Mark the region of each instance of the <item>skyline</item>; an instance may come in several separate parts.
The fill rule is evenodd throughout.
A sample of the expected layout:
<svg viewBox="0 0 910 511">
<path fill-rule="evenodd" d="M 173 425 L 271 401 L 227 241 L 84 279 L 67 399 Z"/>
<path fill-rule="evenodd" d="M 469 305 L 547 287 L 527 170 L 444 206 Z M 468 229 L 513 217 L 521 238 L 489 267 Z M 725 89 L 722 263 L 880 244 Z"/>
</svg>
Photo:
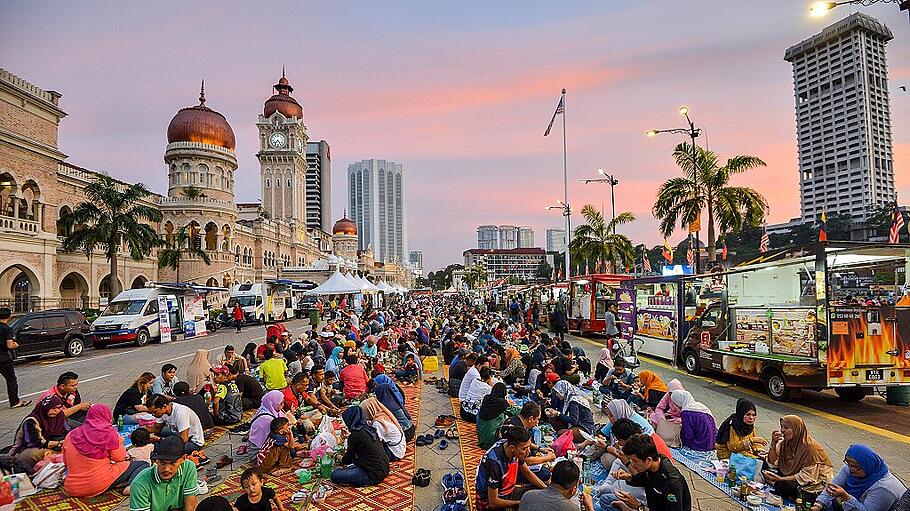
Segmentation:
<svg viewBox="0 0 910 511">
<path fill-rule="evenodd" d="M 649 211 L 660 182 L 677 173 L 670 152 L 681 137 L 644 137 L 646 129 L 681 126 L 677 108 L 684 103 L 707 136 L 698 140 L 725 157 L 745 153 L 762 157 L 769 165 L 735 181 L 756 187 L 771 203 L 770 224 L 799 216 L 797 153 L 791 67 L 783 58 L 784 50 L 858 9 L 840 7 L 821 19 L 807 17 L 809 1 L 791 0 L 761 3 L 727 2 L 648 3 L 617 2 L 583 10 L 578 3 L 554 13 L 545 3 L 357 6 L 316 2 L 282 17 L 317 21 L 300 32 L 275 29 L 272 17 L 262 6 L 226 3 L 145 5 L 129 8 L 114 2 L 50 8 L 39 2 L 9 2 L 0 24 L 0 61 L 5 68 L 38 86 L 62 92 L 61 108 L 69 114 L 61 123 L 59 146 L 70 162 L 129 181 L 143 181 L 156 192 L 166 192 L 167 170 L 163 162 L 166 126 L 178 109 L 197 103 L 199 80 L 206 78 L 207 104 L 227 117 L 237 137 L 237 202 L 260 198 L 255 119 L 285 65 L 312 140 L 326 139 L 333 149 L 333 224 L 347 204 L 346 165 L 367 158 L 395 160 L 408 168 L 409 247 L 424 251 L 425 273 L 462 260 L 462 251 L 476 246 L 476 228 L 492 218 L 514 225 L 529 225 L 539 233 L 561 225 L 561 217 L 544 209 L 562 195 L 562 150 L 560 137 L 542 137 L 562 87 L 567 88 L 570 199 L 575 226 L 585 202 L 610 211 L 608 186 L 579 184 L 600 166 L 617 175 L 617 211 L 633 211 L 639 219 L 625 230 L 636 243 L 658 244 L 661 239 Z M 910 192 L 910 95 L 897 88 L 910 83 L 910 55 L 905 51 L 910 32 L 905 13 L 890 4 L 859 9 L 887 24 L 895 34 L 888 53 L 897 190 L 902 198 Z"/>
</svg>

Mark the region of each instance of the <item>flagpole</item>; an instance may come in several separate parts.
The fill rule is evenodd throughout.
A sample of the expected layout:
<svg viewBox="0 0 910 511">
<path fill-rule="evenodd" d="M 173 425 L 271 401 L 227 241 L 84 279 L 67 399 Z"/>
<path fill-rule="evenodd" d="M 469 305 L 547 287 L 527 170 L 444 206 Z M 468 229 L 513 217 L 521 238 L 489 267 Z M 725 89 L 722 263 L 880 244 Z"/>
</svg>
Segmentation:
<svg viewBox="0 0 910 511">
<path fill-rule="evenodd" d="M 563 124 L 564 173 L 564 213 L 566 220 L 566 249 L 565 254 L 566 276 L 567 282 L 571 282 L 571 273 L 569 245 L 571 240 L 571 212 L 568 199 L 567 158 L 566 115 L 565 101 L 566 89 L 563 88 L 561 94 L 561 102 L 563 106 L 562 118 Z"/>
</svg>

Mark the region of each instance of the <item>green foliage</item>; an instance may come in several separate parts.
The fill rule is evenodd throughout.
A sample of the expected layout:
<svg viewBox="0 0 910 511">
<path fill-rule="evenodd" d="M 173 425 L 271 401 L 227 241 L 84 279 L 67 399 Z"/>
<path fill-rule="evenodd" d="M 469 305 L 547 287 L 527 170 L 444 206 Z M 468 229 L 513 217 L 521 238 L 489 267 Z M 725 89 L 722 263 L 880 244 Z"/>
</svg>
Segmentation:
<svg viewBox="0 0 910 511">
<path fill-rule="evenodd" d="M 447 289 L 451 286 L 453 273 L 458 270 L 462 270 L 464 266 L 460 264 L 451 264 L 443 269 L 428 274 L 425 280 L 426 284 L 422 287 L 429 287 L 434 290 L 443 290 Z"/>
<path fill-rule="evenodd" d="M 716 153 L 696 146 L 694 160 L 691 143 L 682 143 L 676 146 L 673 155 L 684 176 L 669 179 L 660 187 L 652 212 L 660 222 L 660 231 L 667 238 L 678 228 L 686 229 L 690 223 L 698 219 L 703 210 L 707 210 L 707 221 L 702 218 L 702 228 L 707 230 L 708 260 L 714 262 L 717 239 L 715 229 L 721 232 L 737 232 L 748 226 L 757 226 L 762 223 L 769 209 L 766 199 L 752 188 L 729 185 L 731 177 L 755 168 L 766 166 L 765 162 L 755 156 L 745 155 L 734 156 L 721 165 Z"/>
<path fill-rule="evenodd" d="M 593 272 L 599 271 L 599 266 L 610 265 L 617 271 L 627 266 L 631 266 L 635 261 L 635 252 L 630 239 L 625 234 L 616 234 L 616 227 L 634 221 L 636 217 L 630 212 L 621 212 L 612 221 L 606 222 L 599 210 L 592 205 L 588 204 L 582 208 L 581 213 L 586 223 L 579 226 L 574 230 L 572 239 L 569 244 L 569 249 L 574 261 L 581 269 Z"/>
<path fill-rule="evenodd" d="M 547 261 L 546 258 L 540 262 L 535 271 L 535 278 L 542 279 L 549 283 L 552 281 L 553 269 Z"/>
<path fill-rule="evenodd" d="M 465 280 L 470 289 L 475 289 L 488 281 L 488 275 L 484 266 L 479 263 L 474 263 L 476 264 L 467 270 L 465 276 Z"/>
<path fill-rule="evenodd" d="M 207 195 L 198 187 L 190 185 L 182 189 L 181 194 L 184 198 L 192 200 L 207 197 Z"/>
<path fill-rule="evenodd" d="M 128 186 L 119 183 L 104 173 L 83 189 L 87 200 L 77 205 L 71 213 L 58 219 L 57 224 L 59 230 L 70 233 L 62 242 L 63 251 L 69 253 L 83 251 L 88 258 L 95 250 L 101 249 L 110 263 L 112 297 L 121 291 L 117 274 L 117 254 L 125 247 L 133 260 L 140 261 L 149 255 L 162 242 L 153 228 L 145 222 L 161 222 L 161 211 L 151 206 L 139 202 L 151 194 L 144 184 L 139 183 Z"/>
<path fill-rule="evenodd" d="M 211 259 L 207 252 L 201 248 L 201 242 L 199 233 L 190 233 L 190 226 L 186 225 L 176 231 L 173 242 L 168 241 L 164 249 L 160 250 L 158 254 L 158 264 L 159 268 L 170 268 L 176 272 L 176 281 L 181 282 L 180 278 L 179 269 L 181 260 L 188 256 L 198 257 L 207 265 L 211 265 Z"/>
</svg>

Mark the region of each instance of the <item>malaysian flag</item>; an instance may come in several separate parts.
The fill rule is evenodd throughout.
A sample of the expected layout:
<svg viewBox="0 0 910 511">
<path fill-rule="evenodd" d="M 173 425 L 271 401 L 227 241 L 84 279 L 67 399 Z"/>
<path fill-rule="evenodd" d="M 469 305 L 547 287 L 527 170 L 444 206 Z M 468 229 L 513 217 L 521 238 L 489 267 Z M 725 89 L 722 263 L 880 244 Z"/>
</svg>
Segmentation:
<svg viewBox="0 0 910 511">
<path fill-rule="evenodd" d="M 767 252 L 769 249 L 770 239 L 765 226 L 763 226 L 763 229 L 760 244 L 760 252 L 763 253 Z"/>
<path fill-rule="evenodd" d="M 694 266 L 695 262 L 695 254 L 694 249 L 692 243 L 692 239 L 690 235 L 689 243 L 687 251 L 687 261 L 690 266 Z"/>
<path fill-rule="evenodd" d="M 905 224 L 903 215 L 898 208 L 896 201 L 892 215 L 892 225 L 890 229 L 889 242 L 893 244 L 900 242 L 900 232 Z"/>
<path fill-rule="evenodd" d="M 643 270 L 646 273 L 651 273 L 653 270 L 649 259 L 647 255 L 647 252 L 643 252 L 642 256 Z"/>
<path fill-rule="evenodd" d="M 728 256 L 728 248 L 725 240 L 724 238 L 722 249 L 722 260 L 726 260 Z"/>
<path fill-rule="evenodd" d="M 557 115 L 564 114 L 565 110 L 564 100 L 565 98 L 565 89 L 563 89 L 561 98 L 552 117 L 544 134 L 545 137 L 549 135 Z"/>
</svg>

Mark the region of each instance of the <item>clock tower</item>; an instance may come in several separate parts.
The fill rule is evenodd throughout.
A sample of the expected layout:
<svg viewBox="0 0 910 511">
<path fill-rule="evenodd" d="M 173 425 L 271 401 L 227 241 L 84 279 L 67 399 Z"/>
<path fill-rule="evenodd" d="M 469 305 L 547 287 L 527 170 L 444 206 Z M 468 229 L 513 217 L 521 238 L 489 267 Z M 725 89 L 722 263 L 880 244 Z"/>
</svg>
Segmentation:
<svg viewBox="0 0 910 511">
<path fill-rule="evenodd" d="M 306 175 L 307 171 L 306 150 L 308 138 L 303 119 L 303 108 L 291 95 L 294 90 L 284 75 L 284 70 L 279 81 L 274 87 L 276 93 L 264 103 L 263 114 L 258 117 L 257 127 L 259 131 L 260 147 L 257 157 L 260 163 L 262 208 L 272 219 L 284 221 L 292 225 L 306 225 Z"/>
</svg>

